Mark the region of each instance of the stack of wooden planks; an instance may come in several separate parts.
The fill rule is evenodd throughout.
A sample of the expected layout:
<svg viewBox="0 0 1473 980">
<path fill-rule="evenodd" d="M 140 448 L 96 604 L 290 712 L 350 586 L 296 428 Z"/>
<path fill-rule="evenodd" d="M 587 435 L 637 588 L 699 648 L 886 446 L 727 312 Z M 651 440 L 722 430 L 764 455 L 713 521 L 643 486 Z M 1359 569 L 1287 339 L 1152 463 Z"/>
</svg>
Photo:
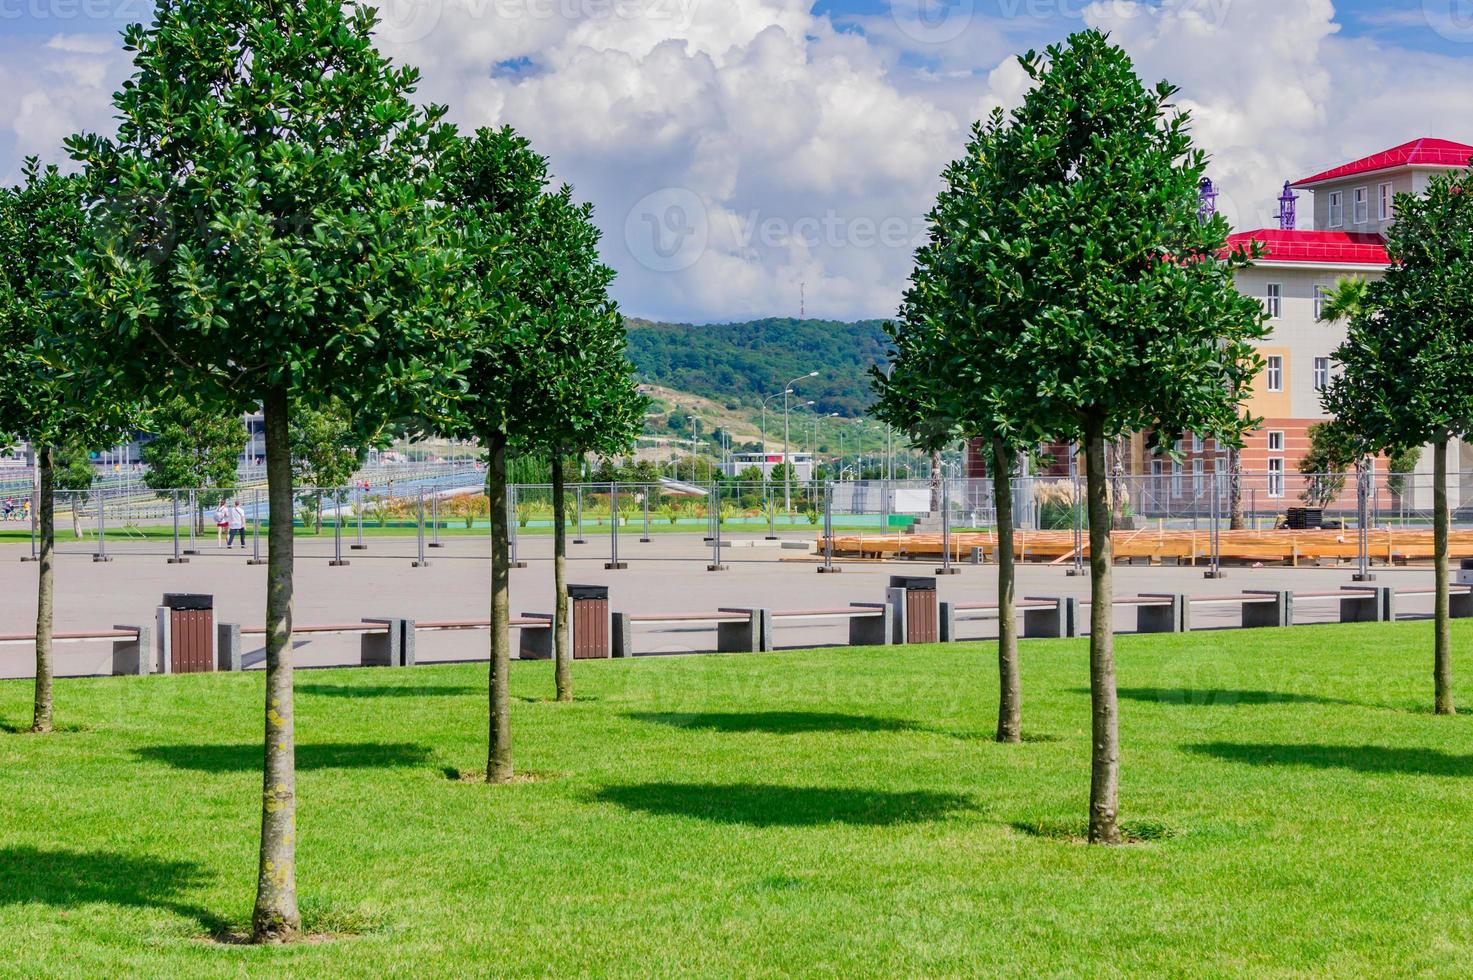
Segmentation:
<svg viewBox="0 0 1473 980">
<path fill-rule="evenodd" d="M 1358 534 L 1353 531 L 1230 531 L 1220 532 L 1220 561 L 1236 563 L 1279 563 L 1295 565 L 1323 560 L 1356 560 L 1359 556 Z M 1185 565 L 1209 561 L 1213 550 L 1210 531 L 1147 528 L 1111 533 L 1115 559 L 1171 560 Z M 834 557 L 877 559 L 941 559 L 945 547 L 942 534 L 908 534 L 896 533 L 834 535 Z M 1434 535 L 1429 529 L 1377 528 L 1370 532 L 1370 559 L 1387 564 L 1432 560 Z M 1060 563 L 1074 559 L 1077 545 L 1073 531 L 1017 531 L 1014 536 L 1014 552 L 1020 561 Z M 978 547 L 991 560 L 997 545 L 995 532 L 953 532 L 950 545 L 954 561 L 967 561 Z M 1473 530 L 1452 530 L 1448 547 L 1453 558 L 1473 557 Z M 1083 557 L 1089 554 L 1087 535 L 1083 547 Z M 820 535 L 820 552 L 826 543 Z"/>
</svg>

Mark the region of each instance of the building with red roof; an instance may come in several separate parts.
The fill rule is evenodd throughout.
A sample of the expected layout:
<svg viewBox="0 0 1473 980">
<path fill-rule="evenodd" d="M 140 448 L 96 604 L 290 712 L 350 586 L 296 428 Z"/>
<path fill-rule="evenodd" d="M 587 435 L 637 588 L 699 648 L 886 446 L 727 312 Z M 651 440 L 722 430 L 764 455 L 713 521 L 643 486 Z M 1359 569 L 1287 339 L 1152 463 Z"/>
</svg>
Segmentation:
<svg viewBox="0 0 1473 980">
<path fill-rule="evenodd" d="M 1473 145 L 1425 137 L 1283 184 L 1276 227 L 1239 232 L 1229 238 L 1229 248 L 1258 254 L 1253 264 L 1237 274 L 1238 289 L 1261 300 L 1268 314 L 1272 333 L 1257 345 L 1266 367 L 1256 380 L 1248 408 L 1265 423 L 1248 438 L 1242 457 L 1244 506 L 1259 512 L 1282 512 L 1304 488 L 1297 466 L 1309 449 L 1308 428 L 1327 419 L 1320 402 L 1321 392 L 1337 369 L 1332 354 L 1347 338 L 1346 324 L 1326 322 L 1320 314 L 1327 294 L 1345 277 L 1380 278 L 1389 265 L 1385 234 L 1394 221 L 1398 196 L 1423 194 L 1433 175 L 1470 167 Z M 1189 513 L 1203 510 L 1204 491 L 1210 496 L 1211 475 L 1223 462 L 1224 450 L 1211 439 L 1189 435 L 1180 446 L 1182 462 L 1148 457 L 1141 438 L 1134 439 L 1129 452 L 1131 470 L 1160 478 L 1139 486 L 1138 513 Z M 1211 181 L 1203 180 L 1200 210 L 1205 217 L 1215 212 L 1217 192 Z M 1055 446 L 1052 476 L 1068 474 L 1070 446 Z M 1456 466 L 1473 472 L 1473 449 L 1460 446 Z M 970 467 L 975 476 L 985 473 L 984 453 L 974 446 Z M 1299 228 L 1299 201 L 1309 194 L 1309 227 Z M 1473 486 L 1454 492 L 1473 500 Z"/>
<path fill-rule="evenodd" d="M 1326 419 L 1320 404 L 1321 391 L 1337 369 L 1332 354 L 1347 338 L 1347 325 L 1325 322 L 1320 314 L 1325 296 L 1344 277 L 1379 278 L 1390 264 L 1384 234 L 1394 222 L 1398 195 L 1420 195 L 1433 175 L 1467 167 L 1473 159 L 1473 145 L 1442 139 L 1422 138 L 1286 183 L 1279 199 L 1279 227 L 1240 232 L 1229 238 L 1232 249 L 1260 250 L 1253 266 L 1238 273 L 1239 289 L 1260 299 L 1269 313 L 1272 334 L 1258 346 L 1267 366 L 1256 382 L 1249 410 L 1266 420 L 1261 430 L 1250 437 L 1242 459 L 1245 471 L 1265 473 L 1256 491 L 1271 501 L 1297 495 L 1297 466 L 1309 448 L 1308 427 Z M 1304 191 L 1310 195 L 1311 228 L 1299 228 L 1299 200 Z M 1186 467 L 1212 466 L 1189 454 Z M 1212 189 L 1204 184 L 1204 209 L 1210 209 Z M 1208 445 L 1200 457 L 1213 457 L 1215 447 Z M 1170 464 L 1154 463 L 1157 472 Z"/>
</svg>

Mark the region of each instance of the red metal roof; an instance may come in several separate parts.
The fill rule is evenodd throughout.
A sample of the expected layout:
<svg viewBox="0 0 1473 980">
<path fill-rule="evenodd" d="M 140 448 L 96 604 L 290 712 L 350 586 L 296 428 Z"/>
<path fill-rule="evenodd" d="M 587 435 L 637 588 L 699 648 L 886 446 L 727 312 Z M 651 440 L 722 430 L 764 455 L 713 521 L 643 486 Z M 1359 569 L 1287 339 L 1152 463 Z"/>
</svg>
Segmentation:
<svg viewBox="0 0 1473 980">
<path fill-rule="evenodd" d="M 1409 166 L 1445 166 L 1451 168 L 1467 167 L 1473 155 L 1473 146 L 1448 140 L 1423 138 L 1323 172 L 1295 182 L 1293 186 L 1300 187 L 1390 169 Z"/>
<path fill-rule="evenodd" d="M 1251 251 L 1251 242 L 1258 241 L 1264 249 L 1260 261 L 1291 262 L 1310 264 L 1350 264 L 1387 267 L 1390 263 L 1384 238 L 1380 234 L 1327 231 L 1260 229 L 1231 235 L 1229 239 L 1229 250 Z"/>
</svg>

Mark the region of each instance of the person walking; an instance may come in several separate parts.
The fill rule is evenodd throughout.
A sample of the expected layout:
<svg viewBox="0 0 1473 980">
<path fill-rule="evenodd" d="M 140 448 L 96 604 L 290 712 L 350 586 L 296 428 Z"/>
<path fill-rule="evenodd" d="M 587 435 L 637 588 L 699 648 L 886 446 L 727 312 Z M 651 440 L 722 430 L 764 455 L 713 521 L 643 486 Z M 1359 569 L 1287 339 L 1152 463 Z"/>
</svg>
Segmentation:
<svg viewBox="0 0 1473 980">
<path fill-rule="evenodd" d="M 246 549 L 246 514 L 237 501 L 231 501 L 228 508 L 228 533 L 227 550 L 233 543 L 238 535 L 241 549 Z"/>
<path fill-rule="evenodd" d="M 222 500 L 216 509 L 214 517 L 217 528 L 217 547 L 228 547 L 226 535 L 229 527 L 229 507 L 227 501 Z"/>
</svg>

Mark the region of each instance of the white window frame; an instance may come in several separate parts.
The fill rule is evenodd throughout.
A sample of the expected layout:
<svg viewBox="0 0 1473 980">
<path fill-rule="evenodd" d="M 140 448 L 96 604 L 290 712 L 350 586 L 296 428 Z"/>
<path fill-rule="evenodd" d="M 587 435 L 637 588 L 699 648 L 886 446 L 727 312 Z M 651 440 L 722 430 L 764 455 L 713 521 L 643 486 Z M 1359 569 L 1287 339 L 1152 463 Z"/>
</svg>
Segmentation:
<svg viewBox="0 0 1473 980">
<path fill-rule="evenodd" d="M 1192 464 L 1193 482 L 1193 491 L 1195 496 L 1199 497 L 1203 494 L 1205 482 L 1205 460 L 1198 458 L 1193 460 Z"/>
<path fill-rule="evenodd" d="M 1282 318 L 1283 310 L 1283 283 L 1267 283 L 1265 293 L 1265 307 L 1269 319 L 1277 320 Z"/>
<path fill-rule="evenodd" d="M 1344 223 L 1344 206 L 1343 191 L 1333 191 L 1328 193 L 1328 223 L 1330 228 L 1341 228 Z"/>
<path fill-rule="evenodd" d="M 1203 437 L 1199 434 L 1193 433 L 1193 452 L 1198 453 L 1204 452 L 1205 446 Z"/>
<path fill-rule="evenodd" d="M 1278 393 L 1284 391 L 1284 358 L 1280 355 L 1271 355 L 1266 358 L 1265 377 L 1265 388 L 1267 392 Z"/>
<path fill-rule="evenodd" d="M 1368 187 L 1358 187 L 1353 190 L 1353 205 L 1352 220 L 1355 225 L 1361 225 L 1368 224 L 1370 220 L 1370 203 Z"/>
<path fill-rule="evenodd" d="M 1285 496 L 1284 466 L 1285 462 L 1283 458 L 1272 458 L 1268 460 L 1267 485 L 1267 495 L 1271 498 L 1281 498 Z"/>
<path fill-rule="evenodd" d="M 1379 221 L 1388 221 L 1393 218 L 1394 210 L 1394 185 L 1390 182 L 1384 182 L 1378 185 L 1379 209 Z"/>
<path fill-rule="evenodd" d="M 1323 313 L 1324 307 L 1330 298 L 1334 287 L 1316 283 L 1314 297 L 1314 316 L 1316 321 L 1323 320 Z"/>
<path fill-rule="evenodd" d="M 1331 361 L 1330 357 L 1314 357 L 1313 362 L 1313 387 L 1316 392 L 1323 392 L 1327 387 L 1330 379 Z"/>
<path fill-rule="evenodd" d="M 1177 461 L 1173 461 L 1172 465 L 1171 486 L 1171 495 L 1176 498 L 1183 497 L 1183 485 L 1182 481 L 1183 473 L 1183 466 L 1181 462 Z"/>
</svg>

